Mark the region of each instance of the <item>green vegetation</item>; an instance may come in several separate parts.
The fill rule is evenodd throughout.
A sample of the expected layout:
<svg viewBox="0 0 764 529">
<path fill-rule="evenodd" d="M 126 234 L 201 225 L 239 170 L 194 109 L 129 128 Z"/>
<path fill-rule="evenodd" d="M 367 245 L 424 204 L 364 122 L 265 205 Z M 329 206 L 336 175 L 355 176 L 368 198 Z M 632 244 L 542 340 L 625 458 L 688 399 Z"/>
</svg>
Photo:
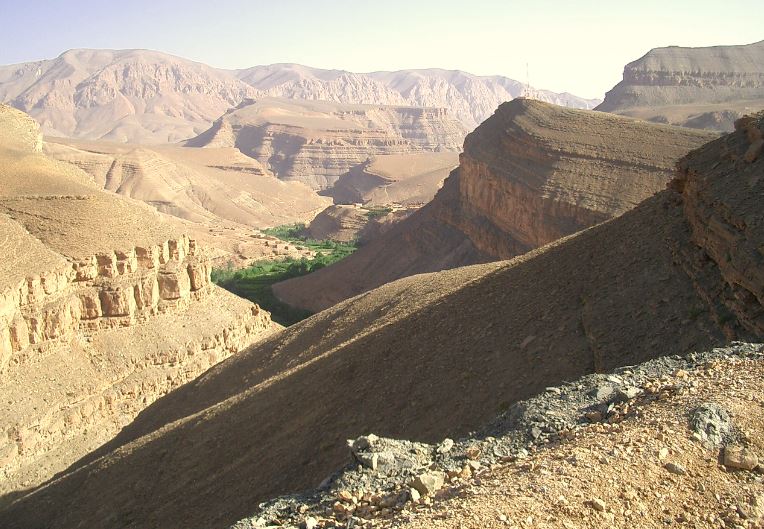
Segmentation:
<svg viewBox="0 0 764 529">
<path fill-rule="evenodd" d="M 366 215 L 368 219 L 372 219 L 384 216 L 389 213 L 393 211 L 393 209 L 389 207 L 379 206 L 367 206 L 369 207 L 363 206 L 365 207 L 361 208 L 367 210 Z"/>
<path fill-rule="evenodd" d="M 350 255 L 356 248 L 355 243 L 342 243 L 330 240 L 320 241 L 308 239 L 300 235 L 305 226 L 300 223 L 261 230 L 265 233 L 310 249 L 317 253 L 313 259 L 302 258 L 298 259 L 288 258 L 277 261 L 258 261 L 243 269 L 234 269 L 231 262 L 224 268 L 212 269 L 212 282 L 235 294 L 254 302 L 270 312 L 273 320 L 287 327 L 306 318 L 313 314 L 308 311 L 292 307 L 280 301 L 273 293 L 271 286 L 280 281 L 308 274 L 334 263 Z"/>
</svg>

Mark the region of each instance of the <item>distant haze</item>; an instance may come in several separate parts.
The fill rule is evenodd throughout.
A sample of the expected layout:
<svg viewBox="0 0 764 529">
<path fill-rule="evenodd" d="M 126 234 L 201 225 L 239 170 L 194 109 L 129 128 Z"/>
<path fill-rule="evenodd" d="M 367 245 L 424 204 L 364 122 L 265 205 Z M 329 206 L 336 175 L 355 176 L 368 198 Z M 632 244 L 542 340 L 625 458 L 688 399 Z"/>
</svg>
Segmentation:
<svg viewBox="0 0 764 529">
<path fill-rule="evenodd" d="M 728 1 L 721 4 L 702 0 L 669 2 L 649 0 L 635 3 L 582 1 L 576 2 L 489 0 L 467 2 L 452 0 L 388 0 L 383 3 L 371 2 L 304 0 L 261 1 L 257 0 L 175 1 L 137 0 L 127 3 L 80 0 L 33 2 L 0 0 L 0 16 L 3 20 L 3 31 L 0 35 L 0 65 L 53 57 L 70 48 L 146 48 L 164 51 L 222 68 L 243 68 L 258 64 L 292 62 L 324 68 L 336 68 L 359 72 L 431 67 L 459 69 L 482 75 L 500 74 L 525 82 L 527 63 L 532 86 L 558 91 L 568 91 L 584 97 L 599 98 L 620 79 L 624 64 L 642 56 L 651 48 L 668 45 L 701 46 L 750 43 L 763 39 L 759 0 Z"/>
</svg>

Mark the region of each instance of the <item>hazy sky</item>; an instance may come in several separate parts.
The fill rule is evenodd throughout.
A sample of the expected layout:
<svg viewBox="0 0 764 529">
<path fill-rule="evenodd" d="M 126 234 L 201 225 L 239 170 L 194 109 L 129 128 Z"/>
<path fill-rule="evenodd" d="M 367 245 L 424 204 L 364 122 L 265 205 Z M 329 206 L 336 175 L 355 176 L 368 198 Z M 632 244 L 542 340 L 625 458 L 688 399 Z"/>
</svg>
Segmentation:
<svg viewBox="0 0 764 529">
<path fill-rule="evenodd" d="M 500 74 L 526 82 L 526 63 L 530 64 L 530 82 L 536 87 L 570 92 L 587 97 L 600 97 L 620 79 L 623 66 L 654 47 L 670 45 L 696 46 L 749 43 L 764 39 L 764 15 L 761 10 L 761 0 L 596 2 L 592 1 L 434 0 L 333 1 L 285 0 L 262 1 L 232 0 L 119 0 L 53 0 L 37 2 L 26 0 L 0 0 L 0 18 L 4 25 L 0 37 L 0 65 L 53 57 L 70 48 L 146 48 L 159 50 L 227 69 L 279 62 L 295 62 L 317 67 L 365 71 L 434 67 L 465 70 L 477 74 Z"/>
</svg>

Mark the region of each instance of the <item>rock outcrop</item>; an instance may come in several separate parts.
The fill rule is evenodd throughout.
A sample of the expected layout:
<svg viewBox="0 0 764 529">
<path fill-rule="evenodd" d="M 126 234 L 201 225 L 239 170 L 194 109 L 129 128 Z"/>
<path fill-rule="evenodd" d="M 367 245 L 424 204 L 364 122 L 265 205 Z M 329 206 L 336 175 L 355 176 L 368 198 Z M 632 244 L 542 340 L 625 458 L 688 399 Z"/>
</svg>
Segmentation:
<svg viewBox="0 0 764 529">
<path fill-rule="evenodd" d="M 367 105 L 346 105 L 324 102 L 266 98 L 255 101 L 248 100 L 226 114 L 214 123 L 211 129 L 185 143 L 190 147 L 235 147 L 245 154 L 256 159 L 281 179 L 302 181 L 317 189 L 328 187 L 352 167 L 374 155 L 458 151 L 466 130 L 459 122 L 450 117 L 444 108 L 391 107 Z"/>
<path fill-rule="evenodd" d="M 483 426 L 520 401 L 587 374 L 604 373 L 661 356 L 706 351 L 731 339 L 762 340 L 754 315 L 762 313 L 761 299 L 743 292 L 721 317 L 706 293 L 717 284 L 753 288 L 747 278 L 760 277 L 763 212 L 755 198 L 764 194 L 763 161 L 746 132 L 740 130 L 688 155 L 674 184 L 621 216 L 508 261 L 466 267 L 401 279 L 323 311 L 236 355 L 151 406 L 115 440 L 49 484 L 0 511 L 0 525 L 11 528 L 122 527 L 126 524 L 184 528 L 223 527 L 249 516 L 261 500 L 314 487 L 347 461 L 347 441 L 374 432 L 385 438 L 409 439 L 431 444 L 459 438 Z M 519 406 L 510 417 L 525 417 L 530 437 L 551 438 L 544 425 L 566 424 L 556 410 Z M 687 271 L 682 255 L 706 254 L 707 267 L 700 276 Z M 737 226 L 725 243 L 719 242 L 720 226 L 731 221 Z M 764 113 L 745 126 L 749 132 L 764 129 Z M 716 260 L 721 243 L 731 249 L 732 258 Z M 353 442 L 353 449 L 373 465 L 373 457 Z M 605 401 L 613 388 L 597 388 L 597 399 Z M 618 390 L 631 400 L 633 387 Z M 641 372 L 629 367 L 628 376 Z"/>
<path fill-rule="evenodd" d="M 268 313 L 210 284 L 211 266 L 207 252 L 146 205 L 103 192 L 91 184 L 89 176 L 70 164 L 53 161 L 41 153 L 38 125 L 28 116 L 7 106 L 0 106 L 0 243 L 4 258 L 0 264 L 0 453 L 1 493 L 39 484 L 107 440 L 151 402 L 274 328 Z"/>
<path fill-rule="evenodd" d="M 336 204 L 347 204 L 360 203 L 372 205 L 387 205 L 395 203 L 410 205 L 422 205 L 430 201 L 441 187 L 446 177 L 458 164 L 458 153 L 453 152 L 445 153 L 427 153 L 400 155 L 375 156 L 352 168 L 346 173 L 340 176 L 333 186 L 322 193 L 331 196 Z"/>
<path fill-rule="evenodd" d="M 744 113 L 755 112 L 764 108 L 764 41 L 747 45 L 698 48 L 670 47 L 653 49 L 643 57 L 625 66 L 622 81 L 607 93 L 605 100 L 597 109 L 659 122 L 698 128 L 726 131 L 732 131 L 734 121 Z"/>
<path fill-rule="evenodd" d="M 712 133 L 647 123 L 596 112 L 567 109 L 528 99 L 518 99 L 500 106 L 494 115 L 466 138 L 459 166 L 445 182 L 433 201 L 382 237 L 340 262 L 315 273 L 274 285 L 274 291 L 283 301 L 315 312 L 342 300 L 403 276 L 493 260 L 510 258 L 623 213 L 664 187 L 671 178 L 676 161 L 690 150 L 715 137 Z"/>
<path fill-rule="evenodd" d="M 327 208 L 314 218 L 302 233 L 308 238 L 318 240 L 330 240 L 344 242 L 356 241 L 360 244 L 365 244 L 390 230 L 394 224 L 406 218 L 414 212 L 417 208 L 410 208 L 392 207 L 379 209 L 362 207 L 357 204 L 353 205 L 334 205 Z"/>
</svg>

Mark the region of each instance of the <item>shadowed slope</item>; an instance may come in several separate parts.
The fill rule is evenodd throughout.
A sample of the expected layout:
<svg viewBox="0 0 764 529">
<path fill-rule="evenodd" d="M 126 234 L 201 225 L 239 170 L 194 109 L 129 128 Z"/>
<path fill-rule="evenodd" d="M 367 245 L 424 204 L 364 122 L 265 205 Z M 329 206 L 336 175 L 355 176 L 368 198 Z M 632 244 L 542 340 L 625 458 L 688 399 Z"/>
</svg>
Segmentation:
<svg viewBox="0 0 764 529">
<path fill-rule="evenodd" d="M 510 261 L 463 268 L 402 279 L 338 305 L 288 329 L 220 365 L 145 411 L 100 458 L 74 470 L 0 513 L 0 522 L 10 528 L 126 527 L 199 528 L 225 525 L 248 515 L 256 502 L 280 493 L 314 486 L 346 458 L 345 439 L 371 431 L 387 436 L 430 441 L 461 435 L 489 420 L 513 402 L 565 380 L 662 355 L 705 349 L 728 339 L 761 336 L 763 285 L 749 279 L 761 276 L 761 258 L 751 266 L 749 249 L 761 247 L 762 211 L 752 199 L 764 192 L 764 157 L 750 164 L 741 158 L 753 148 L 744 130 L 708 146 L 685 161 L 673 190 L 666 190 L 620 217 Z M 736 284 L 738 296 L 708 296 L 727 291 Z M 747 129 L 761 132 L 762 118 Z M 719 250 L 728 261 L 718 263 Z M 733 221 L 745 217 L 744 227 Z"/>
<path fill-rule="evenodd" d="M 690 150 L 713 138 L 711 133 L 645 123 L 602 113 L 569 109 L 527 99 L 519 99 L 502 105 L 495 114 L 467 137 L 459 165 L 430 204 L 399 224 L 396 228 L 339 263 L 305 277 L 293 279 L 274 286 L 274 292 L 286 303 L 316 312 L 342 300 L 400 277 L 497 259 L 507 259 L 622 213 L 663 188 L 671 177 L 676 161 Z"/>
</svg>

